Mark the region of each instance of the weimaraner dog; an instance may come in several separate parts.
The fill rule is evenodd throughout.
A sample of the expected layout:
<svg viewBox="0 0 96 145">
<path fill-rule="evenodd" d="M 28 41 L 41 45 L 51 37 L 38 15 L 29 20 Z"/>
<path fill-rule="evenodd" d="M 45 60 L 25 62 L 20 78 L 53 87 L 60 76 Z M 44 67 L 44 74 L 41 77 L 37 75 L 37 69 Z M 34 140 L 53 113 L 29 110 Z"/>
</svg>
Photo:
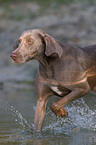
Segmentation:
<svg viewBox="0 0 96 145">
<path fill-rule="evenodd" d="M 89 46 L 87 47 L 81 48 L 75 45 L 63 44 L 49 35 L 44 32 L 44 31 L 38 29 L 34 29 L 32 30 L 28 30 L 24 32 L 16 42 L 14 46 L 14 50 L 11 56 L 14 62 L 21 63 L 23 63 L 33 59 L 37 59 L 40 63 L 39 68 L 39 72 L 37 78 L 36 84 L 37 90 L 37 104 L 34 123 L 35 124 L 34 131 L 40 131 L 42 128 L 45 116 L 47 102 L 50 96 L 55 95 L 59 96 L 60 98 L 56 101 L 54 102 L 50 108 L 57 116 L 62 117 L 67 116 L 68 114 L 67 110 L 62 107 L 70 102 L 90 93 L 91 88 L 93 88 L 96 93 L 96 45 Z"/>
</svg>

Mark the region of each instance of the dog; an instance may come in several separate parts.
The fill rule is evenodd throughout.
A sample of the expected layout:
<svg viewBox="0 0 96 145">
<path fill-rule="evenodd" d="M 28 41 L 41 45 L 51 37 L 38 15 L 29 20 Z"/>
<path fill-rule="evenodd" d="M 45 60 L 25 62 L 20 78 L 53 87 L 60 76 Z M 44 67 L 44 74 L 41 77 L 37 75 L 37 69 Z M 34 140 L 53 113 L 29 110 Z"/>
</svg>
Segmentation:
<svg viewBox="0 0 96 145">
<path fill-rule="evenodd" d="M 96 45 L 88 46 L 83 48 L 73 45 L 67 44 L 63 44 L 46 33 L 42 30 L 38 29 L 31 29 L 33 30 L 28 30 L 23 32 L 23 33 L 20 37 L 16 42 L 14 46 L 14 50 L 11 56 L 14 62 L 19 63 L 23 63 L 33 59 L 37 59 L 40 63 L 39 68 L 39 70 L 36 81 L 37 97 L 37 105 L 35 114 L 34 125 L 34 131 L 41 131 L 42 129 L 43 124 L 46 112 L 46 107 L 48 99 L 53 95 L 56 95 L 60 97 L 58 100 L 53 103 L 52 104 L 50 108 L 57 116 L 62 117 L 69 115 L 67 109 L 63 108 L 63 106 L 64 106 L 70 102 L 90 93 L 91 88 L 92 90 L 93 88 L 96 93 Z"/>
</svg>

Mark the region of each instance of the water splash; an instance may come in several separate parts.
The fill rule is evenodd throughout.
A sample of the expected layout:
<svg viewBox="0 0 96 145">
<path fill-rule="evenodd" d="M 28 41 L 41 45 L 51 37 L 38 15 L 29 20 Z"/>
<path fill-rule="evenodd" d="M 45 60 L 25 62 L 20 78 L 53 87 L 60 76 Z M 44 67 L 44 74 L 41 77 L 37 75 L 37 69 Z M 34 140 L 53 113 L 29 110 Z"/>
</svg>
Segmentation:
<svg viewBox="0 0 96 145">
<path fill-rule="evenodd" d="M 20 125 L 23 125 L 21 126 L 25 129 L 24 130 L 31 132 L 32 132 L 32 127 L 34 127 L 33 123 L 32 126 L 28 123 L 26 119 L 24 119 L 22 115 L 19 111 L 14 108 L 16 107 L 10 106 L 11 107 L 11 111 L 15 113 L 16 116 L 17 114 L 17 119 L 14 120 L 17 121 L 18 121 Z"/>
<path fill-rule="evenodd" d="M 79 99 L 81 100 L 77 100 L 73 102 L 73 105 L 75 106 L 70 107 L 69 110 L 69 115 L 71 119 L 75 126 L 78 126 L 82 128 L 89 129 L 95 131 L 96 131 L 96 110 L 92 111 L 94 110 L 91 110 L 85 102 L 83 98 Z M 75 105 L 75 104 L 77 104 L 76 108 Z"/>
<path fill-rule="evenodd" d="M 63 134 L 61 133 L 70 134 L 70 132 L 82 130 L 80 129 L 86 129 L 92 131 L 96 131 L 96 110 L 94 110 L 94 111 L 89 108 L 85 102 L 83 98 L 80 99 L 75 101 L 66 107 L 68 111 L 68 117 L 66 118 L 60 118 L 56 117 L 56 119 L 55 123 L 53 122 L 49 125 L 44 128 L 43 131 L 49 130 L 53 130 L 51 131 L 54 132 L 55 136 L 57 134 Z"/>
<path fill-rule="evenodd" d="M 10 114 L 14 116 L 14 121 L 19 123 L 23 128 L 15 130 L 14 128 L 13 133 L 11 129 L 10 132 L 11 133 L 7 136 L 9 137 L 8 140 L 21 140 L 26 138 L 27 140 L 27 136 L 29 138 L 38 138 L 51 137 L 58 136 L 60 137 L 65 135 L 69 136 L 70 135 L 74 132 L 78 132 L 82 129 L 86 129 L 92 131 L 96 131 L 96 110 L 91 110 L 87 104 L 85 102 L 83 98 L 80 99 L 72 102 L 65 108 L 67 108 L 69 113 L 68 117 L 64 118 L 59 118 L 57 117 L 51 112 L 49 106 L 46 114 L 45 123 L 45 128 L 44 126 L 42 132 L 34 133 L 33 132 L 34 124 L 29 124 L 27 120 L 23 117 L 22 112 L 20 113 L 15 107 L 10 105 L 6 100 L 6 98 L 4 99 L 5 98 L 1 99 L 5 102 L 1 103 L 2 108 L 3 108 L 9 112 L 10 112 Z M 4 103 L 4 107 L 3 105 Z M 47 125 L 46 123 L 47 121 Z"/>
</svg>

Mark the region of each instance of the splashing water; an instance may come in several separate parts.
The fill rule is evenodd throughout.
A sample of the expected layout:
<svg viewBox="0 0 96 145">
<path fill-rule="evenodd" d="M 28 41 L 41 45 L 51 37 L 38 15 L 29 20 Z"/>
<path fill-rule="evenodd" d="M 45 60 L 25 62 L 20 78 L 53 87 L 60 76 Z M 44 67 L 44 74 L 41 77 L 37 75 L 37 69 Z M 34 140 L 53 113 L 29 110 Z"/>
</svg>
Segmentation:
<svg viewBox="0 0 96 145">
<path fill-rule="evenodd" d="M 14 122 L 17 122 L 24 128 L 19 130 L 10 131 L 10 136 L 9 134 L 10 140 L 16 140 L 20 139 L 21 140 L 27 138 L 27 137 L 32 139 L 33 138 L 37 138 L 52 137 L 57 136 L 61 137 L 65 135 L 69 136 L 73 134 L 74 132 L 78 132 L 83 129 L 86 129 L 92 131 L 96 131 L 96 110 L 91 110 L 85 102 L 83 98 L 77 100 L 72 102 L 66 107 L 68 111 L 68 117 L 64 118 L 59 118 L 54 115 L 49 109 L 50 108 L 49 106 L 46 114 L 45 123 L 45 124 L 42 131 L 43 132 L 33 133 L 34 124 L 32 124 L 28 123 L 28 120 L 23 117 L 22 112 L 20 112 L 13 106 L 9 105 L 5 97 L 5 100 L 3 97 L 3 103 L 1 101 L 1 107 L 2 105 L 2 104 L 6 104 L 3 108 L 9 112 L 15 117 Z"/>
<path fill-rule="evenodd" d="M 70 106 L 69 105 L 66 107 L 68 111 L 68 117 L 66 118 L 58 118 L 57 116 L 57 121 L 56 119 L 55 123 L 53 122 L 48 126 L 46 126 L 43 130 L 43 131 L 49 129 L 53 131 L 54 130 L 55 135 L 58 134 L 62 133 L 69 134 L 71 133 L 69 132 L 78 131 L 82 129 L 88 129 L 92 131 L 96 131 L 96 110 L 94 110 L 94 111 L 89 108 L 85 102 L 83 98 L 80 99 L 72 102 Z"/>
<path fill-rule="evenodd" d="M 14 120 L 17 121 L 21 124 L 19 125 L 22 125 L 24 129 L 25 130 L 30 131 L 31 126 L 29 124 L 27 121 L 27 120 L 24 119 L 21 113 L 19 113 L 19 111 L 14 108 L 16 107 L 10 106 L 11 107 L 11 111 L 15 113 L 17 116 L 19 118 Z M 20 121 L 17 120 L 20 119 Z"/>
<path fill-rule="evenodd" d="M 78 127 L 77 131 L 78 130 L 81 129 L 79 128 L 94 130 L 92 131 L 96 131 L 96 110 L 93 111 L 88 107 L 83 98 L 80 99 L 75 101 L 72 102 L 74 103 L 71 103 L 71 106 L 65 108 L 68 110 L 68 117 L 66 118 L 59 118 L 54 115 L 51 111 L 47 112 L 47 116 L 48 114 L 48 113 L 55 117 L 56 118 L 56 122 L 55 123 L 53 122 L 49 125 L 44 128 L 43 131 L 46 131 L 46 129 L 50 129 L 52 130 L 54 129 L 55 134 L 58 133 L 62 133 L 63 131 L 65 132 L 67 130 L 71 130 L 73 128 Z M 32 133 L 34 126 L 34 124 L 30 125 L 27 121 L 27 120 L 24 119 L 21 113 L 12 106 L 10 106 L 11 111 L 14 112 L 15 115 L 17 115 L 17 119 L 14 120 L 17 121 L 18 121 L 20 125 L 24 128 L 24 130 L 28 131 Z M 7 105 L 8 107 L 8 104 Z"/>
<path fill-rule="evenodd" d="M 75 126 L 78 126 L 82 128 L 90 129 L 94 131 L 96 131 L 96 110 L 94 111 L 93 111 L 88 107 L 83 98 L 82 98 L 79 100 L 74 101 L 73 106 L 69 108 L 69 114 L 70 112 L 69 116 L 71 120 Z M 74 103 L 75 105 L 75 103 L 79 106 L 75 107 Z"/>
</svg>

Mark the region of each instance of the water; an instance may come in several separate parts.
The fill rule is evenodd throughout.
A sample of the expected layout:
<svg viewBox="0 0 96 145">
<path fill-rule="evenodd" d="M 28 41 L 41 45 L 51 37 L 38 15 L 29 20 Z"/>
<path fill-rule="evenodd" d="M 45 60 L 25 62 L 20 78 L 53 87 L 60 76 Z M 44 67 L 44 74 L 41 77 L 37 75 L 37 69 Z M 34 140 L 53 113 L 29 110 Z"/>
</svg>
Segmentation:
<svg viewBox="0 0 96 145">
<path fill-rule="evenodd" d="M 29 144 L 34 145 L 74 145 L 74 144 L 79 145 L 95 145 L 96 143 L 96 100 L 95 102 L 96 94 L 92 91 L 91 94 L 83 98 L 82 98 L 70 103 L 71 104 L 65 105 L 68 110 L 68 117 L 64 118 L 59 118 L 54 115 L 50 110 L 50 106 L 52 102 L 52 101 L 57 99 L 57 97 L 52 97 L 49 102 L 48 102 L 46 115 L 44 124 L 43 129 L 41 132 L 33 133 L 34 123 L 34 118 L 36 106 L 36 94 L 34 86 L 29 86 L 29 90 L 28 87 L 23 89 L 21 88 L 15 89 L 17 88 L 11 88 L 5 91 L 5 90 L 0 92 L 0 144 L 16 144 L 25 145 Z"/>
</svg>

